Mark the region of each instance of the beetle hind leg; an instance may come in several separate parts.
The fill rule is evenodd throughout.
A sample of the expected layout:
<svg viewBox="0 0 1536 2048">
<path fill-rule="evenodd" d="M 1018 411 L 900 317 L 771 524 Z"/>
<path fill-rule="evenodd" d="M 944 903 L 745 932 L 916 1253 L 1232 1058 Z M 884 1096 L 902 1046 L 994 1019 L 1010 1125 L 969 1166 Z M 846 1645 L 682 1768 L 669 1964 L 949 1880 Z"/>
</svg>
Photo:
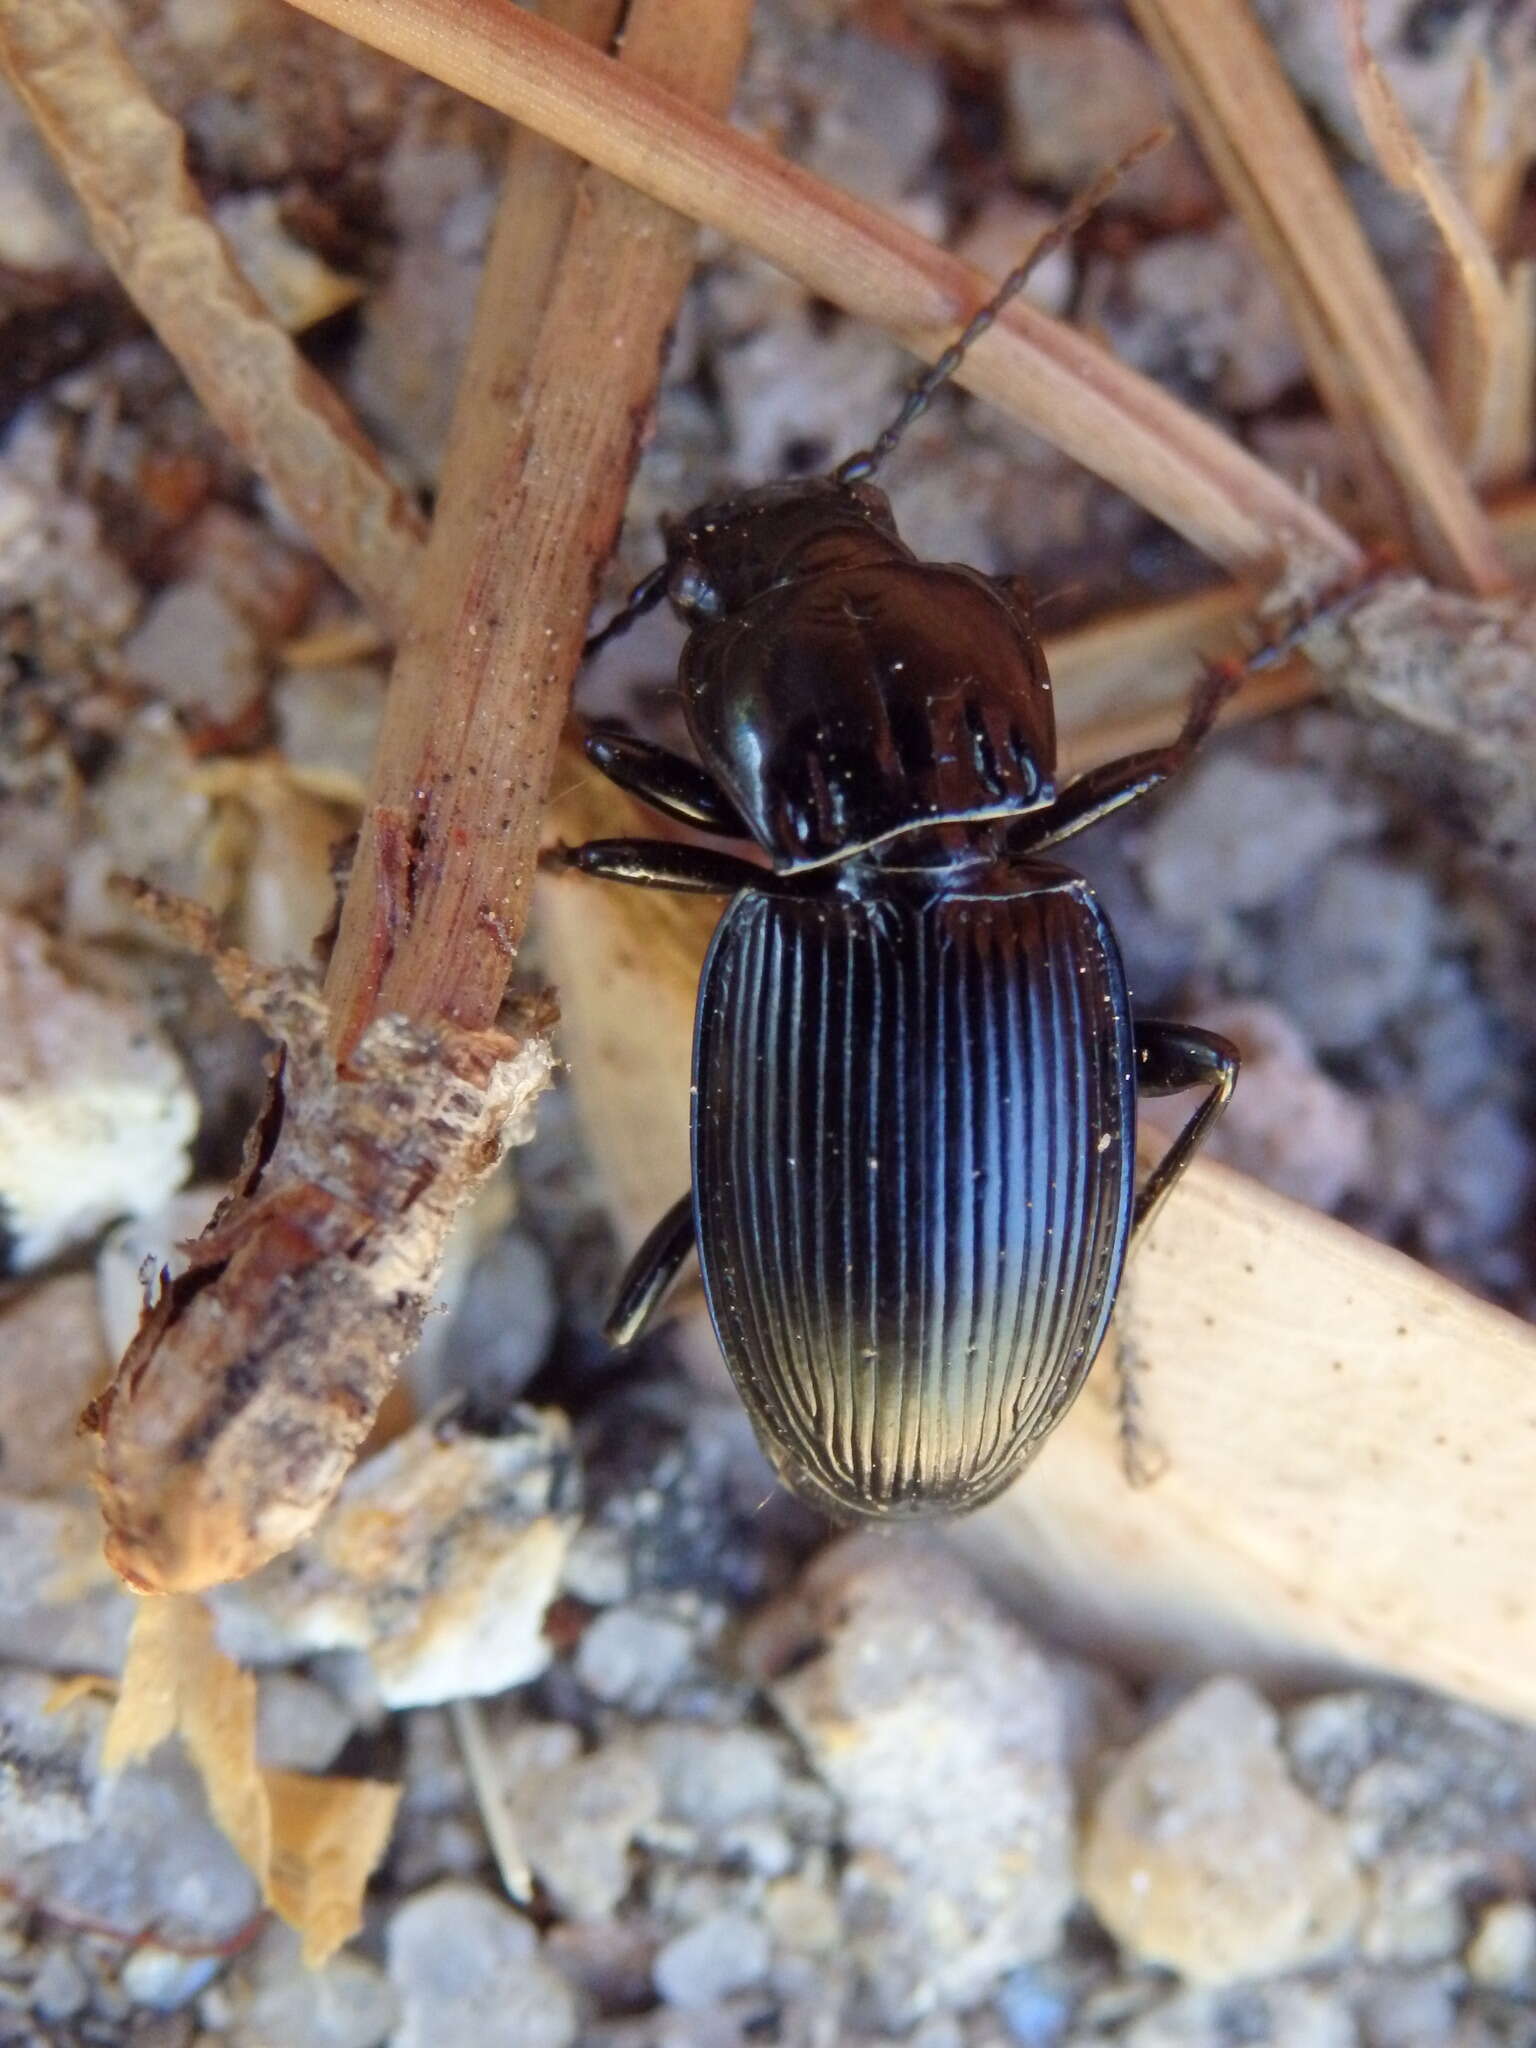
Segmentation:
<svg viewBox="0 0 1536 2048">
<path fill-rule="evenodd" d="M 1174 1140 L 1137 1197 L 1133 1218 L 1133 1235 L 1141 1235 L 1208 1135 L 1230 1098 L 1241 1066 L 1238 1051 L 1229 1041 L 1199 1027 L 1147 1019 L 1134 1025 L 1137 1082 L 1140 1092 L 1157 1097 L 1199 1087 L 1208 1090 L 1204 1099 Z"/>
<path fill-rule="evenodd" d="M 602 1332 L 608 1343 L 623 1349 L 638 1341 L 693 1248 L 697 1237 L 691 1189 L 664 1214 L 645 1240 L 628 1267 Z"/>
</svg>

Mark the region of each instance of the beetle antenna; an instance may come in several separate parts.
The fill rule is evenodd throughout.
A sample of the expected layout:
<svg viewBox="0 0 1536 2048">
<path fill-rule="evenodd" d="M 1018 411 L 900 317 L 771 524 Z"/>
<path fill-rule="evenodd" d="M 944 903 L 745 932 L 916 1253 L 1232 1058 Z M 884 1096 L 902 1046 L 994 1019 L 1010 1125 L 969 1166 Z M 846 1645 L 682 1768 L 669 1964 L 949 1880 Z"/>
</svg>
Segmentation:
<svg viewBox="0 0 1536 2048">
<path fill-rule="evenodd" d="M 629 629 L 637 619 L 657 606 L 665 593 L 670 565 L 665 561 L 634 586 L 623 606 L 598 631 L 587 638 L 582 648 L 582 661 L 588 660 Z"/>
<path fill-rule="evenodd" d="M 1164 126 L 1143 137 L 1071 201 L 1058 220 L 1037 239 L 1020 263 L 1007 274 L 992 296 L 969 321 L 955 341 L 914 382 L 897 414 L 870 447 L 847 457 L 832 473 L 835 482 L 848 483 L 868 478 L 881 467 L 914 422 L 927 410 L 936 392 L 953 377 L 974 343 L 991 328 L 1007 305 L 1015 298 L 1044 259 L 1074 236 L 1133 167 L 1171 137 L 1171 129 Z"/>
</svg>

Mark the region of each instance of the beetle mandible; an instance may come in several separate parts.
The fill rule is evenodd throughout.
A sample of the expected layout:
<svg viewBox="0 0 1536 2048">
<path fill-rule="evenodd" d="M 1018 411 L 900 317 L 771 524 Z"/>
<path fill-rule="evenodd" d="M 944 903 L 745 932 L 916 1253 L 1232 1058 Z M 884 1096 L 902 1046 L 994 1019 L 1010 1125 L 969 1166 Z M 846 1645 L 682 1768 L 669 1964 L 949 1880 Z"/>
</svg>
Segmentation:
<svg viewBox="0 0 1536 2048">
<path fill-rule="evenodd" d="M 607 1328 L 616 1344 L 634 1341 L 695 1245 L 716 1335 L 759 1439 L 786 1485 L 834 1516 L 891 1518 L 964 1511 L 986 1502 L 1019 1473 L 1077 1395 L 1103 1339 L 1127 1253 L 1225 1106 L 1239 1069 L 1234 1047 L 1200 1028 L 1133 1017 L 1115 937 L 1086 880 L 1042 856 L 1182 768 L 1213 721 L 1227 680 L 1210 673 L 1174 742 L 1102 766 L 1058 788 L 1050 677 L 1028 613 L 1012 589 L 965 566 L 921 563 L 903 543 L 872 475 L 1042 257 L 1097 205 L 1104 179 L 1049 231 L 930 369 L 877 440 L 825 477 L 768 485 L 702 508 L 667 529 L 666 558 L 590 648 L 666 598 L 689 627 L 679 682 L 697 763 L 610 727 L 589 734 L 589 757 L 665 817 L 761 847 L 770 868 L 693 843 L 609 839 L 568 851 L 579 871 L 632 884 L 729 896 L 702 971 L 695 1024 L 691 1190 L 662 1218 L 632 1262 Z M 1201 1087 L 1203 1099 L 1138 1194 L 1134 1181 L 1137 1088 L 1154 1095 Z"/>
</svg>

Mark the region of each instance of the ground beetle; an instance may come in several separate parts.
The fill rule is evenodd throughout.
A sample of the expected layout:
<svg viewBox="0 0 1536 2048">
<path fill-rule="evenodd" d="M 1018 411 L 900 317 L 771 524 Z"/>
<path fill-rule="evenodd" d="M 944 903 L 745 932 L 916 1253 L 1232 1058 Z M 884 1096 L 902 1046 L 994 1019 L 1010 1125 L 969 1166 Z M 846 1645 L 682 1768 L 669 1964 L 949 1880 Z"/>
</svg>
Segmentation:
<svg viewBox="0 0 1536 2048">
<path fill-rule="evenodd" d="M 632 884 L 730 895 L 701 974 L 694 1049 L 693 1188 L 660 1222 L 632 1262 L 608 1328 L 615 1342 L 633 1342 L 695 1243 L 717 1338 L 765 1450 L 788 1486 L 833 1515 L 891 1518 L 970 1510 L 1011 1482 L 1073 1401 L 1102 1341 L 1131 1239 L 1148 1221 L 1227 1102 L 1239 1063 L 1229 1043 L 1197 1028 L 1133 1017 L 1116 940 L 1087 883 L 1044 853 L 1154 788 L 1183 765 L 1214 719 L 1224 684 L 1208 677 L 1176 741 L 1094 770 L 1058 789 L 1051 684 L 1029 615 L 1013 589 L 964 566 L 921 563 L 901 541 L 872 474 L 1037 261 L 1097 203 L 1097 190 L 1066 215 L 921 379 L 886 432 L 827 477 L 770 485 L 701 509 L 667 530 L 667 556 L 593 646 L 666 597 L 690 628 L 679 679 L 697 764 L 614 728 L 594 730 L 587 751 L 601 770 L 668 818 L 760 846 L 772 868 L 693 844 L 614 839 L 567 853 L 582 872 Z M 1137 1195 L 1134 1180 L 1137 1087 L 1151 1095 L 1203 1087 L 1205 1098 Z"/>
</svg>

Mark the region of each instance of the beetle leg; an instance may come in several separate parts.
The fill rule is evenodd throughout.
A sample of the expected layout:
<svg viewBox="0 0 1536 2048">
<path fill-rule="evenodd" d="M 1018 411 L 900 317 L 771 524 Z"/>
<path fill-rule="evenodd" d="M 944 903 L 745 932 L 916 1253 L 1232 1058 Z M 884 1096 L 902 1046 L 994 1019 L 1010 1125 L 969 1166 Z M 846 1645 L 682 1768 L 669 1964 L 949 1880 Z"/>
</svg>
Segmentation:
<svg viewBox="0 0 1536 2048">
<path fill-rule="evenodd" d="M 1024 819 L 1008 837 L 1010 853 L 1029 854 L 1055 844 L 1087 828 L 1130 803 L 1137 801 L 1182 769 L 1211 728 L 1223 702 L 1241 680 L 1241 671 L 1214 665 L 1208 669 L 1176 739 L 1160 747 L 1142 750 L 1096 768 L 1070 783 L 1050 808 Z"/>
<path fill-rule="evenodd" d="M 1135 1236 L 1145 1229 L 1226 1106 L 1235 1085 L 1240 1065 L 1239 1053 L 1229 1041 L 1197 1027 L 1155 1020 L 1135 1023 L 1136 1078 L 1140 1091 L 1157 1097 L 1201 1086 L 1209 1091 L 1153 1171 L 1136 1200 L 1132 1229 Z"/>
<path fill-rule="evenodd" d="M 733 895 L 746 888 L 771 893 L 777 880 L 772 871 L 714 849 L 666 841 L 616 839 L 595 841 L 561 851 L 565 863 L 585 874 L 638 886 L 697 893 Z"/>
<path fill-rule="evenodd" d="M 638 1340 L 695 1244 L 696 1234 L 693 1198 L 691 1190 L 667 1211 L 646 1238 L 624 1275 L 613 1308 L 604 1324 L 604 1336 L 614 1347 L 625 1348 Z"/>
<path fill-rule="evenodd" d="M 667 817 L 726 837 L 745 838 L 751 836 L 734 805 L 707 771 L 689 759 L 612 726 L 594 726 L 584 743 L 587 756 L 607 777 Z"/>
</svg>

